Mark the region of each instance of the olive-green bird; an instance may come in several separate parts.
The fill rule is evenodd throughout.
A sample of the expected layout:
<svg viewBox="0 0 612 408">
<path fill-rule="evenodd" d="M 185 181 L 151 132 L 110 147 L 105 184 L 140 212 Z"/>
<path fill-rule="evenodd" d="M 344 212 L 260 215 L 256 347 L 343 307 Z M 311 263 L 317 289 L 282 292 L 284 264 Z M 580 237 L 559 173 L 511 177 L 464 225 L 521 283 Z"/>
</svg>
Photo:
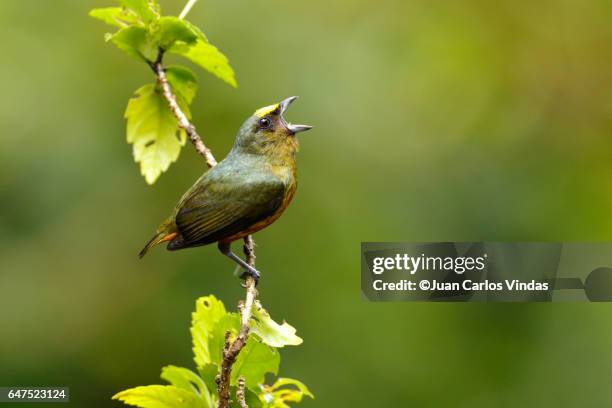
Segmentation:
<svg viewBox="0 0 612 408">
<path fill-rule="evenodd" d="M 245 121 L 238 133 L 234 146 L 224 160 L 203 174 L 178 202 L 172 214 L 158 229 L 154 237 L 146 244 L 139 256 L 144 256 L 151 247 L 163 242 L 168 242 L 167 249 L 172 250 L 201 246 L 217 242 L 220 251 L 245 269 L 245 273 L 259 279 L 259 272 L 233 253 L 231 249 L 231 243 L 263 229 L 279 218 L 294 196 L 297 186 L 297 175 L 296 154 L 299 148 L 296 134 L 313 128 L 306 125 L 297 125 L 286 122 L 283 115 L 289 106 L 298 97 L 290 97 L 277 104 L 261 108 Z"/>
</svg>

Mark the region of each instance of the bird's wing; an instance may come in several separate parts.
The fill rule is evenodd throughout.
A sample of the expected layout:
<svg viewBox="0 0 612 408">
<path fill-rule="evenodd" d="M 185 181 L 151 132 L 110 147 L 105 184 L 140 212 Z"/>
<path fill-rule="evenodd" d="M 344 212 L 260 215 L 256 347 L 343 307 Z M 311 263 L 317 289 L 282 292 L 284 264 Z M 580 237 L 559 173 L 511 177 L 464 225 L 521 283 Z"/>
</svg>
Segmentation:
<svg viewBox="0 0 612 408">
<path fill-rule="evenodd" d="M 242 177 L 239 181 L 232 177 L 224 177 L 211 182 L 206 183 L 185 198 L 177 212 L 175 219 L 179 231 L 185 241 L 183 247 L 214 242 L 233 235 L 245 230 L 262 220 L 274 214 L 282 203 L 286 186 L 278 179 L 274 177 L 251 177 L 246 180 Z"/>
</svg>

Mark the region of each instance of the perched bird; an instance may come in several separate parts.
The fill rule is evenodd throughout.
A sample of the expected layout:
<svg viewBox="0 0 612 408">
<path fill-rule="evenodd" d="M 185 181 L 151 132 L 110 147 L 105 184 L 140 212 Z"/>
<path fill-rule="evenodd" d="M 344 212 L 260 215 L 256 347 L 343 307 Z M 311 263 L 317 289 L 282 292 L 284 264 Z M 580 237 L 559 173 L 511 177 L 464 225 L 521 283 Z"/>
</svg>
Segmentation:
<svg viewBox="0 0 612 408">
<path fill-rule="evenodd" d="M 203 174 L 179 201 L 170 217 L 160 225 L 156 233 L 138 255 L 142 258 L 152 246 L 168 241 L 167 250 L 175 250 L 206 245 L 217 242 L 220 251 L 245 269 L 245 273 L 259 279 L 259 272 L 231 251 L 231 243 L 263 229 L 278 219 L 293 198 L 297 185 L 297 175 L 296 154 L 298 150 L 297 133 L 309 130 L 311 126 L 287 123 L 283 115 L 289 106 L 298 97 L 290 97 L 279 103 L 259 109 L 245 121 L 238 133 L 233 148 L 223 160 Z"/>
</svg>

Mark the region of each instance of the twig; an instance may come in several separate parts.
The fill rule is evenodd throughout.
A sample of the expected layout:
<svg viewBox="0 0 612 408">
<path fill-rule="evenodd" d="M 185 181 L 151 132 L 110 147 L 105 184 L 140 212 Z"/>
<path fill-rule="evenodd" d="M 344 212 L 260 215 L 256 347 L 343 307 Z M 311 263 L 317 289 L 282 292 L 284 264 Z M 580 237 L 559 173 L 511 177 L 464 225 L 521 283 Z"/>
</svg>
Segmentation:
<svg viewBox="0 0 612 408">
<path fill-rule="evenodd" d="M 244 377 L 241 376 L 238 381 L 238 385 L 236 393 L 236 396 L 239 404 L 241 408 L 249 408 L 246 402 L 245 389 L 245 381 Z"/>
<path fill-rule="evenodd" d="M 195 4 L 198 1 L 196 0 L 189 0 L 188 2 L 182 11 L 179 16 L 179 19 L 184 19 L 191 9 Z"/>
<path fill-rule="evenodd" d="M 219 397 L 218 408 L 228 408 L 230 403 L 230 384 L 232 367 L 238 355 L 247 342 L 250 329 L 249 322 L 253 305 L 257 296 L 257 292 L 254 278 L 249 275 L 246 279 L 246 299 L 238 304 L 241 316 L 241 324 L 239 333 L 233 343 L 230 340 L 230 331 L 226 332 L 225 343 L 223 353 L 223 360 L 221 366 L 221 371 L 216 379 Z M 244 251 L 250 264 L 254 267 L 255 258 L 253 250 L 253 241 L 250 236 L 245 239 Z M 252 254 L 250 258 L 246 251 Z"/>
<path fill-rule="evenodd" d="M 151 66 L 157 77 L 158 82 L 161 86 L 164 98 L 166 99 L 173 114 L 176 118 L 178 122 L 178 126 L 182 129 L 184 129 L 197 152 L 205 158 L 208 167 L 214 167 L 217 163 L 211 151 L 207 148 L 198 134 L 194 125 L 190 122 L 185 114 L 179 106 L 169 83 L 164 69 L 162 64 L 163 52 L 161 49 L 157 60 L 151 64 Z"/>
<path fill-rule="evenodd" d="M 248 236 L 244 238 L 244 245 L 243 250 L 246 257 L 246 261 L 250 266 L 255 267 L 256 256 L 255 255 L 255 243 L 251 235 L 248 235 Z"/>
<path fill-rule="evenodd" d="M 257 296 L 256 283 L 254 277 L 248 276 L 246 280 L 246 295 L 245 300 L 240 302 L 238 306 L 241 316 L 241 324 L 238 336 L 231 343 L 230 332 L 226 332 L 221 370 L 216 379 L 219 397 L 218 408 L 228 408 L 230 401 L 230 383 L 232 367 L 238 355 L 247 342 L 250 328 L 249 322 L 253 305 Z M 175 96 L 169 83 L 162 62 L 164 51 L 160 50 L 156 61 L 150 64 L 157 77 L 158 82 L 161 86 L 163 95 L 169 105 L 170 109 L 177 120 L 179 127 L 185 130 L 197 152 L 201 154 L 210 168 L 218 164 L 211 151 L 204 144 L 195 127 L 189 120 L 178 104 Z M 254 249 L 255 243 L 251 235 L 244 238 L 244 244 L 243 248 L 247 263 L 254 267 L 256 258 Z M 189 3 L 196 3 L 194 0 Z"/>
</svg>

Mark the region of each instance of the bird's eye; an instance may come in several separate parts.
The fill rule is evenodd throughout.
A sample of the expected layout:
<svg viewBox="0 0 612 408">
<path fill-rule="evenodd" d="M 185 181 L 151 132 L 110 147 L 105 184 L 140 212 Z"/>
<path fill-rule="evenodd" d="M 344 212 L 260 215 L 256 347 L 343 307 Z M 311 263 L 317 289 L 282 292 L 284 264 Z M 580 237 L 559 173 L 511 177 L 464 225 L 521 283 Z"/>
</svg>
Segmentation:
<svg viewBox="0 0 612 408">
<path fill-rule="evenodd" d="M 269 117 L 265 117 L 259 120 L 259 127 L 262 129 L 267 129 L 271 127 L 272 122 L 270 118 Z"/>
</svg>

